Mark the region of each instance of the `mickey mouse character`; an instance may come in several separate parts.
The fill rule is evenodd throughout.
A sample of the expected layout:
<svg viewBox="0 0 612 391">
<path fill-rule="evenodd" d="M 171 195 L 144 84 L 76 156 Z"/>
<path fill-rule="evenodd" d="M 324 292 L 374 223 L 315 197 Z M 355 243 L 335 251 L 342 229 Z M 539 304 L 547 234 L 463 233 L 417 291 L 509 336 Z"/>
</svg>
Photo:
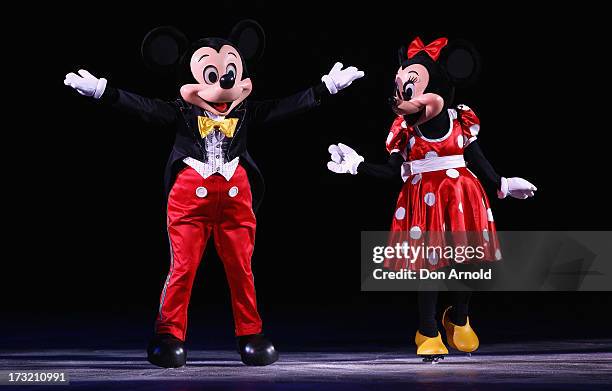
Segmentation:
<svg viewBox="0 0 612 391">
<path fill-rule="evenodd" d="M 82 95 L 93 97 L 111 106 L 138 115 L 146 124 L 174 129 L 176 137 L 166 168 L 165 179 L 167 198 L 167 226 L 171 252 L 171 265 L 163 289 L 153 337 L 148 348 L 148 361 L 162 367 L 180 367 L 186 364 L 185 340 L 187 321 L 187 311 L 195 275 L 208 239 L 213 236 L 217 252 L 223 262 L 230 289 L 238 350 L 245 365 L 269 365 L 279 358 L 273 345 L 262 333 L 262 323 L 257 309 L 251 262 L 255 238 L 256 220 L 254 212 L 261 202 L 263 193 L 263 177 L 247 151 L 247 134 L 250 128 L 263 127 L 274 121 L 287 118 L 318 106 L 323 95 L 334 94 L 365 74 L 354 67 L 342 68 L 342 64 L 336 63 L 318 85 L 282 99 L 257 102 L 247 100 L 254 86 L 246 68 L 246 61 L 254 61 L 262 55 L 265 39 L 261 25 L 248 19 L 237 24 L 228 38 L 202 38 L 190 44 L 182 33 L 171 27 L 159 27 L 148 33 L 142 44 L 142 55 L 148 65 L 159 70 L 177 69 L 180 83 L 180 97 L 169 102 L 144 97 L 113 87 L 103 78 L 97 78 L 85 70 L 67 74 L 64 82 Z"/>
<path fill-rule="evenodd" d="M 327 167 L 334 173 L 364 174 L 387 179 L 401 178 L 404 183 L 398 199 L 391 227 L 392 237 L 415 241 L 422 240 L 426 233 L 476 233 L 476 237 L 469 239 L 471 245 L 485 247 L 483 261 L 493 261 L 501 258 L 493 216 L 488 199 L 479 178 L 497 190 L 499 198 L 511 197 L 523 199 L 533 196 L 537 188 L 523 178 L 505 178 L 497 174 L 482 152 L 477 141 L 480 129 L 480 121 L 472 109 L 465 105 L 453 105 L 455 87 L 467 85 L 475 80 L 480 68 L 479 55 L 469 43 L 457 40 L 449 45 L 447 38 L 438 38 L 426 46 L 418 36 L 406 49 L 400 49 L 400 66 L 395 77 L 395 93 L 391 100 L 393 111 L 397 114 L 386 140 L 386 146 L 390 156 L 387 164 L 371 164 L 345 144 L 330 145 L 331 160 Z M 442 321 L 449 346 L 464 352 L 472 352 L 478 348 L 479 341 L 469 322 L 468 313 L 469 292 L 453 292 L 452 305 L 445 310 Z M 433 361 L 449 353 L 437 329 L 436 316 L 437 291 L 419 291 L 420 322 L 415 339 L 418 355 Z M 451 266 L 454 260 L 439 257 L 438 253 L 431 252 L 426 256 L 418 257 L 414 263 L 399 265 L 390 260 L 386 267 L 435 270 Z M 476 174 L 466 167 L 466 161 Z"/>
</svg>

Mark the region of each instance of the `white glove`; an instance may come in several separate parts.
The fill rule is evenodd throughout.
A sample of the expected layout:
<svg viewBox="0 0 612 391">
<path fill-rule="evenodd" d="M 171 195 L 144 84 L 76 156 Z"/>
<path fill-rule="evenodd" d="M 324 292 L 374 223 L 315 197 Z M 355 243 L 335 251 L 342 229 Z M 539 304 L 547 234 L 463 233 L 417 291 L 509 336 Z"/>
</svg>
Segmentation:
<svg viewBox="0 0 612 391">
<path fill-rule="evenodd" d="M 359 164 L 364 161 L 364 158 L 358 154 L 350 147 L 344 144 L 340 143 L 337 145 L 330 145 L 328 149 L 331 155 L 331 160 L 326 164 L 329 170 L 335 173 L 349 173 L 353 175 L 357 175 L 357 169 Z"/>
<path fill-rule="evenodd" d="M 502 199 L 509 195 L 514 198 L 523 199 L 534 196 L 534 192 L 538 189 L 532 184 L 523 178 L 517 177 L 509 178 L 501 177 L 501 187 L 498 191 L 498 198 Z"/>
<path fill-rule="evenodd" d="M 323 76 L 321 79 L 325 84 L 330 94 L 335 94 L 339 91 L 347 87 L 355 80 L 360 78 L 364 76 L 364 72 L 359 70 L 355 67 L 351 66 L 343 70 L 343 63 L 337 62 L 332 68 L 328 74 Z"/>
<path fill-rule="evenodd" d="M 82 69 L 78 71 L 78 75 L 72 72 L 66 75 L 64 82 L 64 84 L 73 88 L 80 94 L 86 96 L 98 99 L 103 95 L 107 84 L 107 80 L 103 78 L 98 79 L 86 70 Z"/>
</svg>

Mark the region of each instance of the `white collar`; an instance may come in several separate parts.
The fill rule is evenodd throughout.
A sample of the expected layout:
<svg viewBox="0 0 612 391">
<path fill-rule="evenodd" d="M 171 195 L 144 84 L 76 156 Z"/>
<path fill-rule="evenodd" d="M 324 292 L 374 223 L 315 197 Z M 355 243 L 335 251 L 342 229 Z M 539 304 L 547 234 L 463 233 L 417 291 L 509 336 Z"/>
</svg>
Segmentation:
<svg viewBox="0 0 612 391">
<path fill-rule="evenodd" d="M 206 115 L 210 118 L 216 121 L 220 121 L 225 119 L 225 116 L 223 116 L 217 115 L 207 111 L 205 111 Z"/>
</svg>

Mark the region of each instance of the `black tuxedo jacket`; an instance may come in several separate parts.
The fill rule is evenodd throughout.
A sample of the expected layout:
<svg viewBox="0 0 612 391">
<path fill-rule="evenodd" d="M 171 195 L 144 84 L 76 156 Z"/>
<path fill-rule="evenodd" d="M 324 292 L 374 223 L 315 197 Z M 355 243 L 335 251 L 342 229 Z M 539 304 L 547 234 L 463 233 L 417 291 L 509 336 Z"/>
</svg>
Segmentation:
<svg viewBox="0 0 612 391">
<path fill-rule="evenodd" d="M 173 128 L 176 133 L 175 141 L 167 163 L 164 178 L 166 195 L 168 195 L 178 172 L 184 167 L 183 158 L 188 157 L 203 161 L 206 153 L 205 144 L 200 137 L 197 119 L 198 115 L 205 115 L 202 109 L 186 102 L 181 98 L 168 102 L 157 99 L 146 98 L 133 93 L 107 86 L 102 98 L 103 102 L 124 111 L 136 114 L 147 124 L 160 127 Z M 271 122 L 284 119 L 293 115 L 301 113 L 318 105 L 323 94 L 327 92 L 326 86 L 322 83 L 316 86 L 282 99 L 262 101 L 253 101 L 245 100 L 230 113 L 225 118 L 238 118 L 237 127 L 227 152 L 227 162 L 239 156 L 241 163 L 247 172 L 253 196 L 253 210 L 257 210 L 263 198 L 264 188 L 263 176 L 248 152 L 246 143 L 248 130 L 252 127 L 264 126 Z"/>
</svg>

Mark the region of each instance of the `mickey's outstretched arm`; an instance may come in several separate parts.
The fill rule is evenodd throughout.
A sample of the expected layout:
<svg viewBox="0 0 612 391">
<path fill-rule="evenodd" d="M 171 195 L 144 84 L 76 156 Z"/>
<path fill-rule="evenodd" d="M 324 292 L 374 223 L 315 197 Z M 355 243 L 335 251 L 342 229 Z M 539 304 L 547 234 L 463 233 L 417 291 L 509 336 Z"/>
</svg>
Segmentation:
<svg viewBox="0 0 612 391">
<path fill-rule="evenodd" d="M 167 126 L 171 125 L 176 121 L 178 112 L 175 104 L 156 99 L 152 99 L 109 86 L 106 79 L 102 78 L 98 79 L 86 70 L 80 69 L 78 74 L 72 73 L 67 74 L 65 79 L 64 84 L 73 88 L 80 94 L 85 96 L 92 97 L 123 111 L 132 113 L 137 115 L 146 123 L 159 126 Z"/>
<path fill-rule="evenodd" d="M 338 61 L 332 68 L 329 73 L 321 78 L 321 83 L 313 87 L 306 90 L 281 99 L 269 100 L 253 103 L 255 108 L 255 121 L 262 123 L 266 123 L 284 119 L 289 117 L 306 111 L 318 105 L 322 96 L 326 94 L 335 94 L 339 91 L 351 85 L 352 82 L 364 76 L 364 72 L 359 70 L 353 66 L 342 69 L 343 64 Z"/>
</svg>

